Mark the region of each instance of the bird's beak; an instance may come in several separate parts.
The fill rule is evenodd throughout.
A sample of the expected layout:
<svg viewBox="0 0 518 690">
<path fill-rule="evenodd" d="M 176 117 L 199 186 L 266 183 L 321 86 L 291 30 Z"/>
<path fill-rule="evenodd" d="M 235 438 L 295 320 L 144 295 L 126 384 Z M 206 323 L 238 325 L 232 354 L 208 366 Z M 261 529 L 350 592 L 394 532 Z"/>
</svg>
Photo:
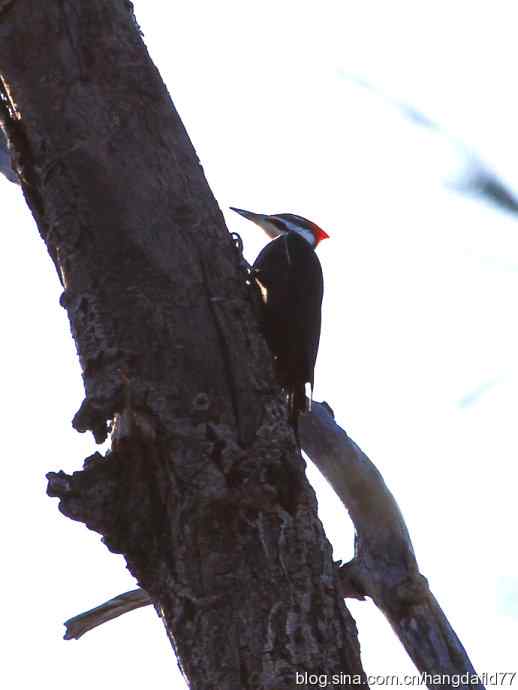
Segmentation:
<svg viewBox="0 0 518 690">
<path fill-rule="evenodd" d="M 237 208 L 233 207 L 229 207 L 229 208 L 242 216 L 247 219 L 257 223 L 258 222 L 263 218 L 262 214 L 257 214 L 252 212 Z"/>
<path fill-rule="evenodd" d="M 249 220 L 259 225 L 270 238 L 273 239 L 283 234 L 275 224 L 271 222 L 268 215 L 256 213 L 233 207 L 228 207 L 232 210 Z"/>
</svg>

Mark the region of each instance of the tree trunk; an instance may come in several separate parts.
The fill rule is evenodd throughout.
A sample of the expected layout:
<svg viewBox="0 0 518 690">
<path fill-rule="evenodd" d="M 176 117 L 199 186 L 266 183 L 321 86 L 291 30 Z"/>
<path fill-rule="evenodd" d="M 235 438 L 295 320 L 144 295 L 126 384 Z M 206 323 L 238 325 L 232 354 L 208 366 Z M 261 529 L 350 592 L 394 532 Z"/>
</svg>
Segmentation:
<svg viewBox="0 0 518 690">
<path fill-rule="evenodd" d="M 92 431 L 99 443 L 111 432 L 112 452 L 90 456 L 81 472 L 50 474 L 49 493 L 60 497 L 61 512 L 99 532 L 110 550 L 124 554 L 131 572 L 154 601 L 192 689 L 294 688 L 297 672 L 358 674 L 363 680 L 355 625 L 344 604 L 331 551 L 318 519 L 314 494 L 305 479 L 303 462 L 287 420 L 286 404 L 273 378 L 271 358 L 258 329 L 238 256 L 186 133 L 163 84 L 144 47 L 128 1 L 20 0 L 0 3 L 0 69 L 2 77 L 2 115 L 24 194 L 63 281 L 62 305 L 67 309 L 82 368 L 86 397 L 73 422 L 77 431 Z"/>
</svg>

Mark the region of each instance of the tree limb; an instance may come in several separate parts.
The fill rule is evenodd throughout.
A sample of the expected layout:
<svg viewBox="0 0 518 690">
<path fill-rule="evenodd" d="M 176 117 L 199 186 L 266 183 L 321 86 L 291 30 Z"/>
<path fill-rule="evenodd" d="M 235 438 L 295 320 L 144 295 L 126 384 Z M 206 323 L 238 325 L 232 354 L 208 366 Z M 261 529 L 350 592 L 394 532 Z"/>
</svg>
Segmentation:
<svg viewBox="0 0 518 690">
<path fill-rule="evenodd" d="M 356 529 L 355 559 L 342 568 L 347 582 L 352 582 L 358 593 L 370 597 L 387 618 L 418 670 L 428 674 L 476 674 L 464 648 L 430 590 L 424 576 L 420 574 L 408 530 L 398 505 L 376 467 L 339 425 L 335 421 L 326 404 L 314 403 L 312 413 L 301 418 L 299 431 L 302 445 L 305 451 L 331 485 L 348 511 Z M 478 683 L 468 683 L 470 687 L 484 687 Z"/>
<path fill-rule="evenodd" d="M 87 632 L 97 626 L 135 609 L 152 604 L 152 601 L 147 592 L 140 588 L 138 588 L 119 595 L 90 610 L 75 616 L 65 621 L 66 632 L 63 639 L 78 639 Z"/>
</svg>

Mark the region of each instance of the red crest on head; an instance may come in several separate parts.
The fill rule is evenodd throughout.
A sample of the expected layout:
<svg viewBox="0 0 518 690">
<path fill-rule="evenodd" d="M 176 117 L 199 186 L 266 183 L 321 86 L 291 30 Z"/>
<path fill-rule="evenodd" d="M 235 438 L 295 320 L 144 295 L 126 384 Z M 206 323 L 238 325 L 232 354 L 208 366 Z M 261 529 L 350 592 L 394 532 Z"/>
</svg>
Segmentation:
<svg viewBox="0 0 518 690">
<path fill-rule="evenodd" d="M 316 244 L 317 244 L 322 240 L 326 239 L 330 237 L 324 230 L 314 223 L 312 223 L 312 227 L 316 240 Z"/>
</svg>

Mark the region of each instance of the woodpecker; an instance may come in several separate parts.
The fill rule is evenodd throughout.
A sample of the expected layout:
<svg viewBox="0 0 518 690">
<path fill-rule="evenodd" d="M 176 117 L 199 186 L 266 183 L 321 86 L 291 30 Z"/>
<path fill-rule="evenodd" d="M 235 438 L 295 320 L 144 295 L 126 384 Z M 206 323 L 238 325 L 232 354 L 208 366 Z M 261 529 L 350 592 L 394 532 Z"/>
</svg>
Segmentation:
<svg viewBox="0 0 518 690">
<path fill-rule="evenodd" d="M 260 290 L 262 308 L 261 312 L 262 330 L 274 358 L 277 379 L 287 394 L 290 420 L 296 429 L 299 412 L 310 411 L 314 381 L 314 370 L 319 344 L 321 325 L 321 307 L 323 295 L 323 278 L 321 266 L 315 250 L 320 241 L 330 236 L 314 223 L 298 215 L 287 213 L 267 215 L 230 207 L 234 211 L 260 226 L 272 240 L 258 255 L 252 267 L 252 279 Z M 306 399 L 306 385 L 309 385 L 309 395 Z"/>
</svg>

